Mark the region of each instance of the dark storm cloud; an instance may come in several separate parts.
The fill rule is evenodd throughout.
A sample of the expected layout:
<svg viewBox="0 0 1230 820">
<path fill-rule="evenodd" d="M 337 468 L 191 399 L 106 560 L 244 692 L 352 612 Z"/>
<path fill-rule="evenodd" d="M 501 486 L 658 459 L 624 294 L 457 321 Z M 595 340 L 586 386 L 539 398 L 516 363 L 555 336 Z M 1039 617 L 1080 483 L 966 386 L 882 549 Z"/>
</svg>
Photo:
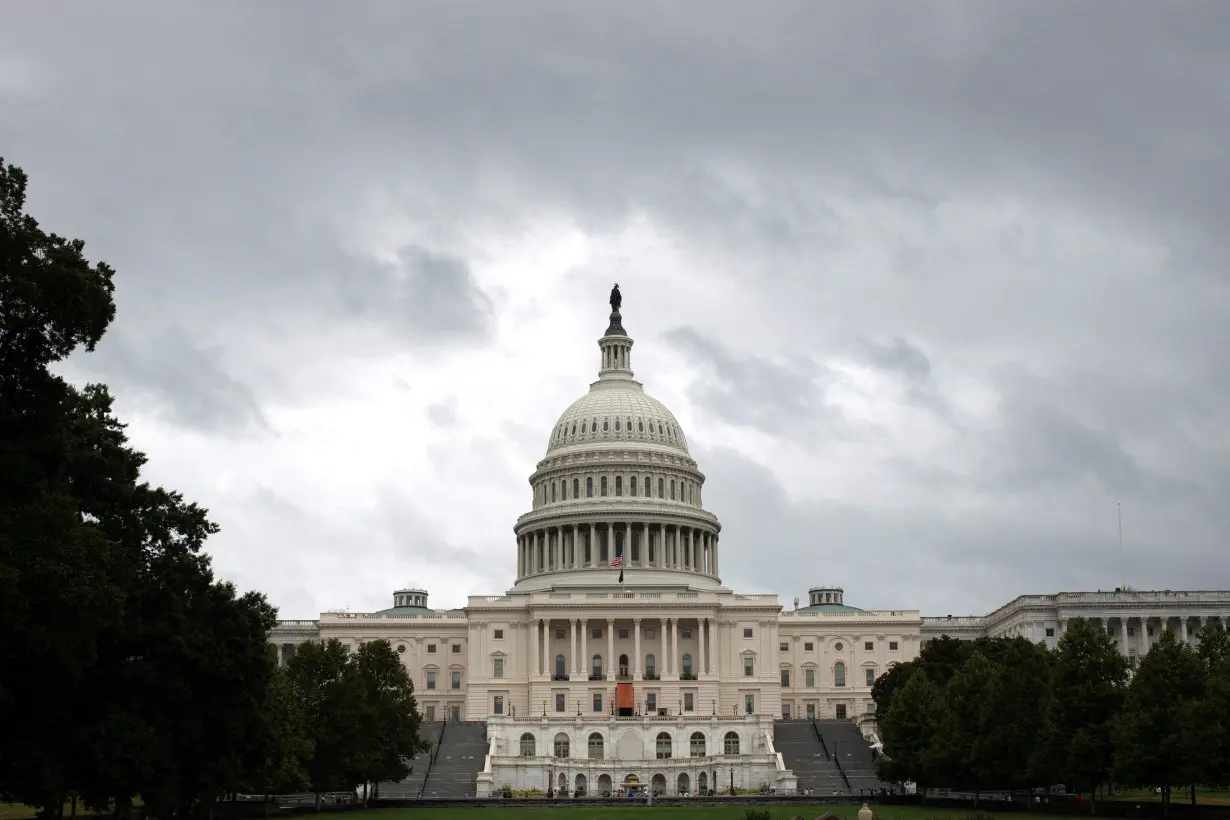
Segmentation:
<svg viewBox="0 0 1230 820">
<path fill-rule="evenodd" d="M 426 8 L 372 1 L 300 5 L 240 2 L 72 4 L 33 1 L 6 3 L 0 28 L 0 153 L 31 172 L 31 210 L 55 231 L 88 239 L 87 253 L 117 267 L 122 333 L 100 346 L 96 365 L 118 389 L 153 398 L 174 422 L 226 435 L 267 428 L 261 399 L 278 381 L 255 370 L 359 337 L 368 355 L 490 342 L 502 308 L 478 287 L 471 266 L 488 253 L 483 239 L 528 234 L 545 213 L 595 233 L 619 231 L 644 214 L 688 260 L 710 262 L 706 286 L 738 303 L 742 320 L 789 336 L 782 349 L 849 357 L 893 378 L 951 429 L 973 472 L 887 455 L 901 481 L 948 492 L 953 509 L 794 504 L 769 472 L 720 450 L 702 456 L 712 507 L 726 524 L 727 575 L 780 592 L 781 563 L 738 559 L 781 547 L 787 568 L 862 585 L 855 603 L 923 606 L 940 613 L 987 609 L 1018 593 L 1067 586 L 1111 586 L 1104 511 L 1118 496 L 1130 504 L 1138 587 L 1226 583 L 1215 556 L 1230 531 L 1220 500 L 1230 496 L 1230 238 L 1230 5 L 1220 0 L 1095 2 L 907 2 L 720 4 L 690 0 L 655 5 L 551 0 L 516 4 L 459 0 Z M 824 367 L 700 334 L 696 307 L 672 304 L 668 341 L 692 364 L 686 396 L 714 419 L 814 446 L 850 434 L 824 400 Z M 939 384 L 946 367 L 993 388 L 999 403 L 991 429 L 966 429 Z M 375 517 L 310 543 L 351 554 L 361 533 L 427 529 L 426 521 Z M 507 492 L 520 494 L 551 419 L 502 426 L 526 460 Z M 449 544 L 428 539 L 407 554 L 426 561 Z M 386 217 L 400 228 L 391 248 L 377 248 Z M 427 415 L 442 429 L 453 414 L 438 404 Z"/>
<path fill-rule="evenodd" d="M 715 417 L 735 426 L 750 427 L 768 434 L 798 436 L 801 430 L 831 433 L 840 417 L 825 405 L 823 386 L 827 373 L 825 368 L 812 360 L 800 357 L 786 364 L 781 364 L 751 355 L 737 354 L 690 327 L 681 327 L 667 332 L 663 338 L 682 353 L 696 369 L 695 378 L 688 391 L 688 398 L 697 406 Z"/>
</svg>

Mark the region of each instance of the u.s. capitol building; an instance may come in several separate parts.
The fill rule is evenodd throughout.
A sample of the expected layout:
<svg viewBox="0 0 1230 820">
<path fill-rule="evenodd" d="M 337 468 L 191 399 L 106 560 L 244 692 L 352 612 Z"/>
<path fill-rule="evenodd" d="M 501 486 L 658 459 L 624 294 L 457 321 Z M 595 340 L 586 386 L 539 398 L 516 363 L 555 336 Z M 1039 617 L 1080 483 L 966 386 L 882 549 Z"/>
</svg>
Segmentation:
<svg viewBox="0 0 1230 820">
<path fill-rule="evenodd" d="M 517 580 L 503 595 L 472 596 L 461 610 L 433 611 L 423 589 L 396 589 L 390 609 L 372 613 L 324 612 L 317 621 L 281 621 L 271 637 L 283 659 L 302 641 L 336 639 L 349 646 L 386 638 L 404 660 L 426 721 L 485 722 L 487 746 L 474 788 L 482 796 L 500 787 L 608 791 L 630 782 L 682 791 L 726 787 L 727 770 L 736 787 L 794 789 L 798 782 L 774 747 L 774 720 L 782 718 L 846 719 L 874 731 L 871 685 L 888 667 L 918 656 L 921 643 L 937 636 L 1023 635 L 1053 645 L 1072 617 L 1098 618 L 1128 655 L 1143 654 L 1163 628 L 1191 639 L 1203 621 L 1230 615 L 1230 592 L 1107 592 L 1022 596 L 984 617 L 923 617 L 914 609 L 866 611 L 847 604 L 839 587 L 812 587 L 805 606 L 784 609 L 775 594 L 741 594 L 721 584 L 722 532 L 718 516 L 703 507 L 704 474 L 689 453 L 685 433 L 669 409 L 646 393 L 630 367 L 633 341 L 624 330 L 616 288 L 608 327 L 599 342 L 600 369 L 588 392 L 567 408 L 550 431 L 546 453 L 530 477 L 532 507 L 514 525 Z"/>
</svg>

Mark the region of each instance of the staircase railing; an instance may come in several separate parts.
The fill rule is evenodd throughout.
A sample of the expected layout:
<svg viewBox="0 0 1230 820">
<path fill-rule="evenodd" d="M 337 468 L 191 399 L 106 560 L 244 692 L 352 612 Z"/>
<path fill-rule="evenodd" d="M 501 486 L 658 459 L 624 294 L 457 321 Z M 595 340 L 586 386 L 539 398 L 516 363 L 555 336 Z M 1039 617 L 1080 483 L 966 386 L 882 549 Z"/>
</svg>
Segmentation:
<svg viewBox="0 0 1230 820">
<path fill-rule="evenodd" d="M 832 761 L 832 757 L 828 749 L 822 734 L 821 733 L 814 717 L 811 721 L 812 726 L 825 754 L 826 760 Z"/>
<path fill-rule="evenodd" d="M 443 742 L 448 723 L 446 720 L 442 725 L 434 753 L 432 757 L 431 762 L 433 765 L 438 758 Z"/>
</svg>

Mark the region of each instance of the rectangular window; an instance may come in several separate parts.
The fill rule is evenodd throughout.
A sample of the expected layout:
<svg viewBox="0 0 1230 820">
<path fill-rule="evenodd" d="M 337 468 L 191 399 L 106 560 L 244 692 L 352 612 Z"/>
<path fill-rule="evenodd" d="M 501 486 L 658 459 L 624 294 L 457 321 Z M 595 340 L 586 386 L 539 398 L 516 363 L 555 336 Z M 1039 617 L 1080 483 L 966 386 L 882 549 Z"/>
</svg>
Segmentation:
<svg viewBox="0 0 1230 820">
<path fill-rule="evenodd" d="M 804 646 L 805 652 L 810 652 L 814 651 L 814 643 L 810 642 L 805 642 Z"/>
<path fill-rule="evenodd" d="M 565 631 L 562 629 L 556 629 L 555 634 L 556 640 L 565 640 Z"/>
<path fill-rule="evenodd" d="M 750 657 L 745 657 L 743 660 L 744 677 L 754 677 L 754 658 Z"/>
<path fill-rule="evenodd" d="M 648 713 L 655 714 L 657 710 L 657 693 L 648 693 L 646 696 L 646 708 Z"/>
<path fill-rule="evenodd" d="M 615 478 L 615 495 L 618 497 L 622 497 L 622 491 L 623 487 L 622 482 L 622 476 L 617 475 Z"/>
<path fill-rule="evenodd" d="M 457 690 L 461 688 L 461 671 L 457 670 L 453 670 L 451 673 L 451 682 L 450 680 L 451 689 Z"/>
<path fill-rule="evenodd" d="M 591 637 L 594 639 L 601 639 L 602 635 L 602 628 L 593 628 L 591 631 Z"/>
<path fill-rule="evenodd" d="M 681 640 L 691 640 L 692 636 L 692 632 L 689 628 L 680 630 Z"/>
<path fill-rule="evenodd" d="M 648 477 L 644 477 L 644 497 L 651 497 L 651 479 Z"/>
<path fill-rule="evenodd" d="M 845 704 L 837 704 L 835 708 L 835 717 L 838 719 L 846 719 L 847 715 L 847 709 Z"/>
<path fill-rule="evenodd" d="M 789 646 L 788 642 L 780 642 L 779 645 L 779 650 L 782 652 L 789 652 Z"/>
<path fill-rule="evenodd" d="M 694 693 L 684 693 L 683 698 L 683 702 L 684 712 L 689 713 L 694 712 Z"/>
<path fill-rule="evenodd" d="M 634 476 L 630 477 L 629 486 L 630 495 L 633 497 L 637 497 L 637 491 L 638 487 L 637 478 Z"/>
<path fill-rule="evenodd" d="M 429 722 L 434 722 L 436 719 L 436 713 L 434 705 L 427 705 L 425 715 L 425 720 Z"/>
<path fill-rule="evenodd" d="M 1045 637 L 1053 638 L 1055 634 L 1054 628 L 1045 628 Z"/>
<path fill-rule="evenodd" d="M 618 629 L 618 638 L 623 639 L 627 639 L 629 636 L 629 630 L 625 628 Z"/>
<path fill-rule="evenodd" d="M 1146 630 L 1146 634 L 1148 637 L 1152 637 L 1154 635 L 1154 631 L 1153 627 L 1147 627 Z"/>
<path fill-rule="evenodd" d="M 745 710 L 746 714 L 751 715 L 755 713 L 755 697 L 752 693 L 745 696 Z"/>
<path fill-rule="evenodd" d="M 745 628 L 743 631 L 743 635 L 744 639 L 751 639 L 753 636 L 753 630 L 750 628 Z"/>
<path fill-rule="evenodd" d="M 874 647 L 874 642 L 864 642 L 864 651 L 873 651 Z"/>
<path fill-rule="evenodd" d="M 558 713 L 564 713 L 566 706 L 566 695 L 563 693 L 555 693 L 555 711 Z"/>
<path fill-rule="evenodd" d="M 664 497 L 664 481 L 661 477 L 658 480 L 657 494 L 659 498 Z"/>
<path fill-rule="evenodd" d="M 670 499 L 675 501 L 676 493 L 676 485 L 674 480 L 671 480 L 670 485 Z"/>
<path fill-rule="evenodd" d="M 493 714 L 499 715 L 503 714 L 504 706 L 504 698 L 500 695 L 493 696 Z"/>
<path fill-rule="evenodd" d="M 551 484 L 551 501 L 554 502 L 556 501 L 557 486 L 554 480 Z"/>
<path fill-rule="evenodd" d="M 501 658 L 495 658 L 493 661 L 493 678 L 502 678 L 504 673 L 504 660 Z"/>
<path fill-rule="evenodd" d="M 648 639 L 656 639 L 656 629 L 650 628 L 644 629 L 644 637 Z"/>
<path fill-rule="evenodd" d="M 1127 631 L 1129 637 L 1134 637 L 1135 633 L 1134 631 L 1134 627 L 1129 627 Z M 1053 629 L 1048 629 L 1048 635 L 1053 634 Z"/>
<path fill-rule="evenodd" d="M 601 693 L 593 693 L 592 700 L 593 712 L 600 713 L 603 711 L 603 697 Z"/>
<path fill-rule="evenodd" d="M 436 677 L 437 673 L 434 671 L 427 671 L 426 676 L 427 685 L 427 689 L 431 690 L 436 688 Z"/>
<path fill-rule="evenodd" d="M 790 671 L 787 669 L 782 669 L 780 674 L 781 680 L 781 688 L 789 688 L 790 684 Z"/>
<path fill-rule="evenodd" d="M 600 476 L 600 496 L 606 497 L 608 493 L 608 481 L 606 476 Z"/>
<path fill-rule="evenodd" d="M 451 650 L 453 654 L 461 654 L 462 648 L 460 644 L 453 644 Z"/>
<path fill-rule="evenodd" d="M 876 676 L 874 668 L 867 668 L 865 671 L 865 679 L 866 685 L 870 687 L 874 685 Z"/>
<path fill-rule="evenodd" d="M 436 654 L 436 645 L 430 643 L 427 647 L 427 654 Z"/>
<path fill-rule="evenodd" d="M 898 642 L 894 641 L 890 641 L 889 646 L 889 651 L 898 651 Z"/>
<path fill-rule="evenodd" d="M 593 497 L 593 477 L 587 477 L 586 482 L 586 497 Z"/>
<path fill-rule="evenodd" d="M 809 688 L 815 688 L 815 670 L 810 668 L 805 670 L 805 685 Z"/>
<path fill-rule="evenodd" d="M 493 640 L 502 640 L 504 636 L 502 629 L 495 629 L 493 632 Z"/>
</svg>

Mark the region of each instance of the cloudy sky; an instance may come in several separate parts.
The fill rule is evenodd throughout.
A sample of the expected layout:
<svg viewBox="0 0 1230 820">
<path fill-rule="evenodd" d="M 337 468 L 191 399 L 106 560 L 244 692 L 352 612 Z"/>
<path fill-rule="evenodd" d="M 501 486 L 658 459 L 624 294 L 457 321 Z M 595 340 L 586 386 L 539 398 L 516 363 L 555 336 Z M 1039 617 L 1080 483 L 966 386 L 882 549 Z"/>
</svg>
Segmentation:
<svg viewBox="0 0 1230 820">
<path fill-rule="evenodd" d="M 135 442 L 152 456 L 147 475 L 206 505 L 223 530 L 210 544 L 220 575 L 267 593 L 286 618 L 387 606 L 395 585 L 423 584 L 439 607 L 507 589 L 516 571 L 512 523 L 532 502 L 527 480 L 558 416 L 595 375 L 610 283 L 620 282 L 638 378 L 679 417 L 707 479 L 705 504 L 722 518 L 724 582 L 744 592 L 777 592 L 786 606 L 811 583 L 844 584 L 849 603 L 941 615 L 984 612 L 1019 594 L 1111 587 L 1230 589 L 1230 49 L 1230 3 L 1210 2 L 554 2 L 69 2 L 13 0 L 0 6 L 0 155 L 31 174 L 30 210 L 49 229 L 86 240 L 88 254 L 118 269 L 118 318 L 96 353 L 71 360 L 68 374 L 111 384 Z M 1117 548 L 1116 502 L 1123 507 L 1124 553 Z"/>
</svg>

